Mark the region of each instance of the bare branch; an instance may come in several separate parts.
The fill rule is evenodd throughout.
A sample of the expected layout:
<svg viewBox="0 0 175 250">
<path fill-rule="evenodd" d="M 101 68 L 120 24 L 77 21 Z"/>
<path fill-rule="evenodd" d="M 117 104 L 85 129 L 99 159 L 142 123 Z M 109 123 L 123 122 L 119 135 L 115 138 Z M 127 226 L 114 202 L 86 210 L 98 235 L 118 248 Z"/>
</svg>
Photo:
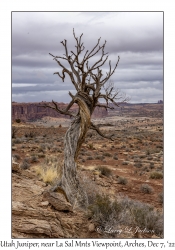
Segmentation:
<svg viewBox="0 0 175 250">
<path fill-rule="evenodd" d="M 91 122 L 91 124 L 90 128 L 96 131 L 99 135 L 103 137 L 111 140 L 114 141 L 114 139 L 112 138 L 114 135 L 115 134 L 109 135 L 104 135 L 99 129 L 99 127 L 98 127 Z"/>
<path fill-rule="evenodd" d="M 108 105 L 100 103 L 97 103 L 96 106 L 105 108 L 106 109 L 113 109 L 115 108 Z"/>
<path fill-rule="evenodd" d="M 113 70 L 112 69 L 111 65 L 111 61 L 109 61 L 109 73 L 108 71 L 107 76 L 100 82 L 104 85 L 106 83 L 115 71 L 118 65 L 120 58 L 118 55 L 118 59 L 116 64 Z"/>
<path fill-rule="evenodd" d="M 57 103 L 52 100 L 52 103 L 55 105 L 53 106 L 46 104 L 42 105 L 38 105 L 38 107 L 50 108 L 53 109 L 59 113 L 62 114 L 68 115 L 72 117 L 73 117 L 77 116 L 71 112 L 68 111 L 73 104 L 74 103 L 73 99 L 64 110 L 59 108 L 57 104 Z"/>
</svg>

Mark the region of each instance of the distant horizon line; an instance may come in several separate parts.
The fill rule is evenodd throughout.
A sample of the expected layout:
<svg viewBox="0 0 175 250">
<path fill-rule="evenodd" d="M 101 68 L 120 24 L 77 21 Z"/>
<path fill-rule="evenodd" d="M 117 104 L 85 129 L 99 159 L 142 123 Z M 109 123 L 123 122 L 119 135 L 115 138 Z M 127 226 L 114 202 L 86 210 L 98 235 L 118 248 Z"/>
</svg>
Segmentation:
<svg viewBox="0 0 175 250">
<path fill-rule="evenodd" d="M 156 102 L 136 102 L 130 103 L 132 102 L 125 102 L 127 103 L 123 102 L 119 102 L 117 103 L 124 104 L 162 104 L 163 102 L 163 100 L 159 100 Z M 17 103 L 22 104 L 23 103 L 27 104 L 32 103 L 40 103 L 43 102 L 50 103 L 53 101 L 46 101 L 32 102 L 22 102 L 12 101 L 12 103 Z M 55 102 L 60 103 L 68 104 L 70 102 L 59 102 L 55 101 Z"/>
</svg>

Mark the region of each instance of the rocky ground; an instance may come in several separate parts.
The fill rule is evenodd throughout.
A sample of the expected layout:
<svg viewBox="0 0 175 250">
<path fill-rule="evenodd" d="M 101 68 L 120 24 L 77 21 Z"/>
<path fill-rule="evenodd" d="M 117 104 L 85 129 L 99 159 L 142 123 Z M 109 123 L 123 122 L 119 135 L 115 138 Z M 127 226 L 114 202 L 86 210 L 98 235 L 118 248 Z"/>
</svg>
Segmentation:
<svg viewBox="0 0 175 250">
<path fill-rule="evenodd" d="M 77 208 L 70 205 L 63 194 L 57 192 L 53 193 L 49 192 L 49 189 L 60 176 L 63 157 L 63 142 L 65 133 L 70 120 L 53 118 L 48 117 L 34 123 L 13 123 L 14 133 L 14 137 L 12 140 L 12 155 L 13 159 L 12 170 L 12 238 L 105 238 L 109 237 L 134 238 L 138 237 L 143 238 L 161 237 L 162 233 L 155 229 L 151 232 L 135 234 L 133 231 L 129 232 L 125 230 L 127 223 L 123 220 L 119 227 L 123 231 L 119 234 L 106 234 L 97 230 L 100 225 L 98 220 L 87 211 L 82 211 Z M 150 204 L 154 210 L 154 218 L 163 212 L 163 105 L 138 105 L 130 107 L 123 107 L 123 110 L 116 110 L 109 113 L 108 117 L 102 119 L 94 120 L 95 124 L 99 124 L 104 133 L 114 133 L 114 141 L 110 141 L 106 139 L 102 138 L 93 131 L 89 131 L 85 142 L 82 147 L 78 160 L 78 175 L 80 176 L 81 184 L 87 192 L 91 208 L 95 202 L 94 194 L 107 195 L 111 201 L 126 199 L 129 201 L 141 202 L 137 204 Z M 52 169 L 52 176 L 49 180 L 48 173 L 48 169 Z M 147 225 L 139 224 L 139 228 L 148 227 L 149 223 Z M 138 218 L 142 214 L 139 209 Z M 135 210 L 136 206 L 136 203 L 132 203 Z M 54 170 L 57 173 L 54 178 Z"/>
</svg>

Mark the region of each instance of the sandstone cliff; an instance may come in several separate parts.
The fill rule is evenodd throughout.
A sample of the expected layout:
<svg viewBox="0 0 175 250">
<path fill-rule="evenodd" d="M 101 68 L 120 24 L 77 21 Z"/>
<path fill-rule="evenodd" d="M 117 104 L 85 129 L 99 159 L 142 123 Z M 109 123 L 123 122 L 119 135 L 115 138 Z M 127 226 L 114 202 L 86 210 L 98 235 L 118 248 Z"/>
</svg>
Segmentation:
<svg viewBox="0 0 175 250">
<path fill-rule="evenodd" d="M 69 118 L 68 116 L 59 114 L 59 113 L 54 110 L 50 108 L 39 107 L 42 105 L 42 101 L 41 103 L 19 103 L 13 102 L 12 105 L 12 120 L 19 119 L 20 119 L 23 121 L 33 121 L 39 119 L 40 119 L 45 116 L 56 117 L 65 118 Z M 92 116 L 94 118 L 106 117 L 108 113 L 106 109 L 105 108 L 101 108 L 97 107 L 96 108 Z M 67 105 L 68 104 L 62 103 L 58 103 L 59 108 L 64 109 Z M 74 106 L 70 109 L 76 113 L 78 109 L 77 105 L 72 105 Z M 51 103 L 46 103 L 49 104 Z"/>
</svg>

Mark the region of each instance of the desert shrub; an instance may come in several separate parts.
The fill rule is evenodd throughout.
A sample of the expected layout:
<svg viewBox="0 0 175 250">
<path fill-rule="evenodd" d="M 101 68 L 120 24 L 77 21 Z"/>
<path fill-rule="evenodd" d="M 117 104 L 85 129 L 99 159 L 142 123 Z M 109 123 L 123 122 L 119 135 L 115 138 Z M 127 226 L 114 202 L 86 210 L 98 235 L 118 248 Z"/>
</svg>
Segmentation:
<svg viewBox="0 0 175 250">
<path fill-rule="evenodd" d="M 141 184 L 140 188 L 141 192 L 149 194 L 153 192 L 153 188 L 147 184 Z"/>
<path fill-rule="evenodd" d="M 93 143 L 89 143 L 91 144 L 88 144 L 88 148 L 92 150 L 94 150 L 95 149 Z"/>
<path fill-rule="evenodd" d="M 150 155 L 150 150 L 148 148 L 146 151 L 146 155 Z"/>
<path fill-rule="evenodd" d="M 16 138 L 16 133 L 17 135 L 18 130 L 15 126 L 12 126 L 12 138 Z"/>
<path fill-rule="evenodd" d="M 98 155 L 94 158 L 98 160 L 103 160 L 104 158 L 104 156 Z"/>
<path fill-rule="evenodd" d="M 129 199 L 128 197 L 125 197 L 121 199 L 120 203 L 122 207 L 123 217 L 122 215 L 123 221 L 122 220 L 121 223 L 127 225 L 139 227 L 140 229 L 144 229 L 145 228 L 149 230 L 153 230 L 155 235 L 163 236 L 163 214 L 160 212 L 156 210 L 151 206 L 145 203 Z"/>
<path fill-rule="evenodd" d="M 150 165 L 150 169 L 153 169 L 154 167 L 154 163 L 151 162 Z"/>
<path fill-rule="evenodd" d="M 59 151 L 61 150 L 56 147 L 58 146 L 54 146 L 51 148 L 51 152 L 54 153 Z"/>
<path fill-rule="evenodd" d="M 22 161 L 24 162 L 20 165 L 21 169 L 25 170 L 30 168 L 30 165 L 29 160 L 30 159 L 26 158 Z"/>
<path fill-rule="evenodd" d="M 113 155 L 109 154 L 111 153 L 105 152 L 104 151 L 103 156 L 110 157 Z"/>
<path fill-rule="evenodd" d="M 124 161 L 123 163 L 122 161 L 122 165 L 128 165 L 128 162 Z"/>
<path fill-rule="evenodd" d="M 136 202 L 132 208 L 132 214 L 134 218 L 135 224 L 141 228 L 146 228 L 149 230 L 153 230 L 154 232 L 159 234 L 160 233 L 163 231 L 163 216 L 161 216 L 161 214 L 153 209 L 154 208 L 146 204 L 140 203 L 136 204 Z"/>
<path fill-rule="evenodd" d="M 16 160 L 20 160 L 21 158 L 19 154 L 14 154 L 13 156 Z"/>
<path fill-rule="evenodd" d="M 21 139 L 17 138 L 12 141 L 16 144 L 20 144 L 21 143 Z"/>
<path fill-rule="evenodd" d="M 38 157 L 35 155 L 33 155 L 30 160 L 32 164 L 33 163 L 38 162 Z"/>
<path fill-rule="evenodd" d="M 93 204 L 96 198 L 96 195 L 101 193 L 101 187 L 99 187 L 99 186 L 95 184 L 95 182 L 90 179 L 86 174 L 81 172 L 78 172 L 79 177 L 80 185 L 86 194 L 88 202 L 88 206 L 89 205 Z"/>
<path fill-rule="evenodd" d="M 116 155 L 112 158 L 115 160 L 118 160 L 118 157 Z"/>
<path fill-rule="evenodd" d="M 162 204 L 163 204 L 163 199 L 164 201 L 163 194 L 164 193 L 159 193 L 158 196 L 158 202 Z"/>
<path fill-rule="evenodd" d="M 140 155 L 140 157 L 141 159 L 147 157 L 144 155 Z"/>
<path fill-rule="evenodd" d="M 45 158 L 45 154 L 43 153 L 38 153 L 38 157 L 41 158 Z"/>
<path fill-rule="evenodd" d="M 25 136 L 27 138 L 34 138 L 36 135 L 34 132 L 30 131 L 27 133 L 26 131 Z"/>
<path fill-rule="evenodd" d="M 126 152 L 130 152 L 132 151 L 128 148 L 126 148 L 125 150 Z"/>
<path fill-rule="evenodd" d="M 117 183 L 119 184 L 126 185 L 128 181 L 126 181 L 128 180 L 124 177 L 119 176 L 117 179 Z"/>
<path fill-rule="evenodd" d="M 104 229 L 111 228 L 111 229 L 118 225 L 118 226 L 123 225 L 139 227 L 141 229 L 146 229 L 151 231 L 155 234 L 161 236 L 163 235 L 163 214 L 154 209 L 153 207 L 147 204 L 124 197 L 111 201 L 107 195 L 101 195 L 97 194 L 92 204 L 88 208 L 88 217 L 90 218 Z"/>
<path fill-rule="evenodd" d="M 89 160 L 93 160 L 94 158 L 91 156 L 89 156 L 85 159 Z"/>
<path fill-rule="evenodd" d="M 19 119 L 14 120 L 18 123 L 20 123 L 22 121 Z"/>
<path fill-rule="evenodd" d="M 102 175 L 109 177 L 112 173 L 111 169 L 107 168 L 109 167 L 103 166 L 99 166 L 97 170 L 99 170 Z"/>
<path fill-rule="evenodd" d="M 154 172 L 150 173 L 150 178 L 153 179 L 162 179 L 163 178 L 163 174 L 160 172 Z"/>
<path fill-rule="evenodd" d="M 100 226 L 105 228 L 106 224 L 110 223 L 109 222 L 109 221 L 114 222 L 114 218 L 115 220 L 119 219 L 117 218 L 122 209 L 120 204 L 116 201 L 112 201 L 110 200 L 108 195 L 103 195 L 97 194 L 93 203 L 88 208 L 88 216 L 95 222 L 100 224 Z"/>
<path fill-rule="evenodd" d="M 142 167 L 142 163 L 138 162 L 139 163 L 135 163 L 134 166 L 138 168 L 141 168 Z"/>
</svg>

